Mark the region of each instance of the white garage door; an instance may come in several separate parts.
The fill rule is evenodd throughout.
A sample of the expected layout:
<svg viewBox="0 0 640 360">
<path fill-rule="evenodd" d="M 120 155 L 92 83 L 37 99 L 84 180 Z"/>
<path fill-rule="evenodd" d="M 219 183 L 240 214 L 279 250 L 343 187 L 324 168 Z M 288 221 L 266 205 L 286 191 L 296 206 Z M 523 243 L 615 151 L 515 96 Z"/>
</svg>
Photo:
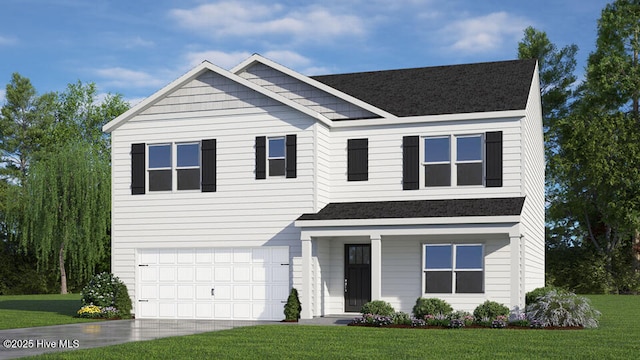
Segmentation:
<svg viewBox="0 0 640 360">
<path fill-rule="evenodd" d="M 283 311 L 289 290 L 289 254 L 288 247 L 265 247 L 254 248 L 196 248 L 174 249 L 138 249 L 138 264 L 136 314 L 136 318 L 172 318 L 252 320 L 280 320 L 284 318 Z"/>
</svg>

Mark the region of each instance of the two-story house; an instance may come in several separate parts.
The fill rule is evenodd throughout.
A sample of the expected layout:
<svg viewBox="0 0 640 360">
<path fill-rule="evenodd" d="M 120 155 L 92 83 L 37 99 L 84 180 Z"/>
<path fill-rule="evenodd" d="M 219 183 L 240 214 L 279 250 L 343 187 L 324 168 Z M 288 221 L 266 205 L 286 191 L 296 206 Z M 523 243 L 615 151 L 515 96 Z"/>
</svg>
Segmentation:
<svg viewBox="0 0 640 360">
<path fill-rule="evenodd" d="M 300 291 L 303 318 L 359 312 L 362 303 L 377 299 L 388 301 L 399 311 L 410 312 L 418 296 L 446 299 L 456 310 L 471 310 L 489 298 L 513 308 L 524 306 L 524 293 L 544 284 L 544 159 L 539 78 L 535 59 L 308 77 L 255 54 L 228 72 L 206 61 L 104 126 L 112 141 L 112 271 L 128 285 L 137 318 L 282 319 L 284 303 L 292 286 Z"/>
</svg>

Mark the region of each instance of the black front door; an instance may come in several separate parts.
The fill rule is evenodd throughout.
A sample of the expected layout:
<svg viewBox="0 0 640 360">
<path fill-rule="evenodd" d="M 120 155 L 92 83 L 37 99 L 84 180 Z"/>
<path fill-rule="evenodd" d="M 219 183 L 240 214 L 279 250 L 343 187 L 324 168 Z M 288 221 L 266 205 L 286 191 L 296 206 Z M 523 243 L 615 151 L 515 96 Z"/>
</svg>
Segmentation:
<svg viewBox="0 0 640 360">
<path fill-rule="evenodd" d="M 359 312 L 362 306 L 371 300 L 371 264 L 370 266 L 371 250 L 369 244 L 355 244 L 351 245 L 345 245 L 345 282 L 344 286 L 345 296 L 345 312 Z"/>
</svg>

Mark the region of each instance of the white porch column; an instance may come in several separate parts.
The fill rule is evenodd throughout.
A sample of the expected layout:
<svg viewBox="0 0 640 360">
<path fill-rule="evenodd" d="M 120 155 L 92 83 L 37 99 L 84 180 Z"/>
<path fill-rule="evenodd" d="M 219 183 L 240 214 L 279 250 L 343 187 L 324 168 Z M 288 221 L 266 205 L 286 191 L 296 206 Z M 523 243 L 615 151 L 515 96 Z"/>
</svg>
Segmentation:
<svg viewBox="0 0 640 360">
<path fill-rule="evenodd" d="M 303 235 L 301 236 L 302 268 L 302 276 L 301 303 L 301 319 L 313 319 L 312 298 L 312 245 L 310 236 Z"/>
<path fill-rule="evenodd" d="M 511 308 L 516 306 L 523 310 L 524 308 L 524 301 L 523 303 L 524 296 L 523 292 L 524 284 L 524 276 L 522 260 L 522 241 L 519 232 L 516 234 L 510 232 L 510 242 L 511 264 Z"/>
<path fill-rule="evenodd" d="M 374 235 L 370 235 L 371 247 L 371 300 L 380 300 L 382 296 L 381 286 L 382 278 L 381 255 L 381 237 L 378 233 Z"/>
</svg>

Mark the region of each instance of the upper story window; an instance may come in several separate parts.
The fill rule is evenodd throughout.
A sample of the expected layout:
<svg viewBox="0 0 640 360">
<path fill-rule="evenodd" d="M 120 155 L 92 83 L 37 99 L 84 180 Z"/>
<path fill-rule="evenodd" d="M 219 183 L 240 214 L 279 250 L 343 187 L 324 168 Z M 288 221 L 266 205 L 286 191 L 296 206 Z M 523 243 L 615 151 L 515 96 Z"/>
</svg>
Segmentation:
<svg viewBox="0 0 640 360">
<path fill-rule="evenodd" d="M 177 154 L 177 162 L 176 166 L 177 180 L 177 190 L 196 190 L 200 189 L 200 143 L 185 143 L 183 144 L 176 144 Z"/>
<path fill-rule="evenodd" d="M 460 186 L 471 185 L 483 185 L 484 174 L 483 157 L 483 139 L 482 135 L 466 135 L 462 136 L 447 136 L 427 137 L 423 138 L 423 149 L 424 183 L 426 187 L 447 186 L 456 185 Z M 452 165 L 451 159 L 455 159 Z"/>
<path fill-rule="evenodd" d="M 470 136 L 462 136 L 456 137 L 456 177 L 458 185 L 483 185 L 483 162 L 482 139 L 482 135 L 472 135 Z"/>
<path fill-rule="evenodd" d="M 168 191 L 172 190 L 172 157 L 171 144 L 148 145 L 148 185 L 149 191 Z"/>
<path fill-rule="evenodd" d="M 179 190 L 196 190 L 200 189 L 200 142 L 195 143 L 161 144 L 148 144 L 148 187 L 149 191 L 170 191 L 174 189 Z"/>
<path fill-rule="evenodd" d="M 451 186 L 451 173 L 450 150 L 450 138 L 448 137 L 430 137 L 424 138 L 424 157 L 425 179 L 425 186 Z"/>
<path fill-rule="evenodd" d="M 285 148 L 285 137 L 269 137 L 268 140 L 268 162 L 269 176 L 284 176 L 285 174 L 286 146 Z"/>
<path fill-rule="evenodd" d="M 268 177 L 274 177 L 297 178 L 297 137 L 294 133 L 289 135 L 269 137 L 263 136 L 257 136 L 255 139 L 255 179 L 265 179 Z"/>
<path fill-rule="evenodd" d="M 482 293 L 484 273 L 483 264 L 483 246 L 475 244 L 426 244 L 424 247 L 424 293 Z"/>
</svg>

